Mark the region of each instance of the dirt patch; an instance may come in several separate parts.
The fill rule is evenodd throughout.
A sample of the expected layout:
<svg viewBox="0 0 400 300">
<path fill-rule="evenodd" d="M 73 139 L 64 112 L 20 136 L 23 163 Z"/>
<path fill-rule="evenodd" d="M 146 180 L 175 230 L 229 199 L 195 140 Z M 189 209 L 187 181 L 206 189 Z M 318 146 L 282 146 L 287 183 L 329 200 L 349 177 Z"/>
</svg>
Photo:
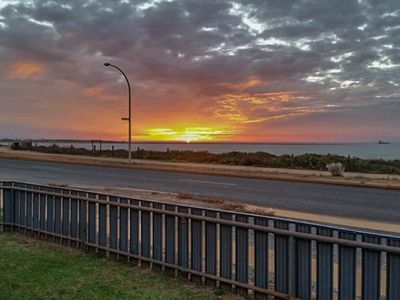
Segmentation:
<svg viewBox="0 0 400 300">
<path fill-rule="evenodd" d="M 73 185 L 65 185 L 51 184 L 49 185 L 54 187 L 75 188 L 93 192 L 104 193 L 113 195 L 129 197 L 137 199 L 150 200 L 162 202 L 170 204 L 175 204 L 195 206 L 206 208 L 214 208 L 226 210 L 271 216 L 275 213 L 273 209 L 238 203 L 234 201 L 201 197 L 190 194 L 182 193 L 173 193 L 157 191 L 125 188 L 107 188 Z"/>
</svg>

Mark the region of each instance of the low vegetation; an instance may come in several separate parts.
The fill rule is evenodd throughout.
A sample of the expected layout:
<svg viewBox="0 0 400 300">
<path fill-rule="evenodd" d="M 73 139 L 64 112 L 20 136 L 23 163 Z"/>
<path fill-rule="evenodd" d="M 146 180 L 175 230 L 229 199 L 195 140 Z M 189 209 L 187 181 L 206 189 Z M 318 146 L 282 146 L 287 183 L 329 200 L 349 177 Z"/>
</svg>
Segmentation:
<svg viewBox="0 0 400 300">
<path fill-rule="evenodd" d="M 103 299 L 218 299 L 219 297 L 210 290 L 185 283 L 181 280 L 158 273 L 93 256 L 89 256 L 77 251 L 57 247 L 46 243 L 9 233 L 0 233 L 0 299 Z"/>
<path fill-rule="evenodd" d="M 340 176 L 340 177 L 344 175 L 344 166 L 340 163 L 331 163 L 327 165 L 327 168 L 329 172 L 330 172 L 332 176 Z"/>
<path fill-rule="evenodd" d="M 373 173 L 380 174 L 400 174 L 400 160 L 366 159 L 361 159 L 356 157 L 344 156 L 329 154 L 324 155 L 320 154 L 284 155 L 275 155 L 264 152 L 245 153 L 247 152 L 230 152 L 217 154 L 204 151 L 153 151 L 138 149 L 132 153 L 134 159 L 145 159 L 174 162 L 209 163 L 212 164 L 222 164 L 240 166 L 249 166 L 279 168 L 318 170 L 326 170 L 328 165 L 332 163 L 340 163 L 347 172 Z M 93 151 L 83 148 L 51 146 L 35 146 L 30 143 L 15 143 L 10 147 L 15 150 L 27 150 L 48 153 L 96 156 L 121 158 L 125 158 L 129 155 L 126 150 L 99 150 Z"/>
</svg>

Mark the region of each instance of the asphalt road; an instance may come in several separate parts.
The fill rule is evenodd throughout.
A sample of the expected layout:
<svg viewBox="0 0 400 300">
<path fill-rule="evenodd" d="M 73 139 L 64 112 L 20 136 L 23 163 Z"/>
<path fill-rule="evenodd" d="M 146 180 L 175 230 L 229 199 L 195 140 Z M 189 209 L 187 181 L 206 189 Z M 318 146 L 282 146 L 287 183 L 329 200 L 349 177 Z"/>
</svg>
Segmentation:
<svg viewBox="0 0 400 300">
<path fill-rule="evenodd" d="M 201 196 L 233 200 L 262 206 L 336 216 L 400 223 L 400 191 L 392 190 L 295 182 L 244 178 L 224 176 L 202 175 L 178 172 L 115 168 L 79 165 L 8 159 L 0 159 L 0 181 L 24 181 L 41 184 L 56 183 L 108 187 L 120 187 L 195 194 Z"/>
</svg>

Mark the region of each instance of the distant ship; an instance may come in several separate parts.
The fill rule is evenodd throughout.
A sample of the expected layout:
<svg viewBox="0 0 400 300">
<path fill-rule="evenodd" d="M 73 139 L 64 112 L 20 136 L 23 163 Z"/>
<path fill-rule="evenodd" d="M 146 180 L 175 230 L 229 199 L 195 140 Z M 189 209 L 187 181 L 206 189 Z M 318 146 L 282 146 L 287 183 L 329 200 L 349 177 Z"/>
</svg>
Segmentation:
<svg viewBox="0 0 400 300">
<path fill-rule="evenodd" d="M 384 142 L 386 141 L 379 140 L 378 144 L 391 144 L 388 142 Z"/>
</svg>

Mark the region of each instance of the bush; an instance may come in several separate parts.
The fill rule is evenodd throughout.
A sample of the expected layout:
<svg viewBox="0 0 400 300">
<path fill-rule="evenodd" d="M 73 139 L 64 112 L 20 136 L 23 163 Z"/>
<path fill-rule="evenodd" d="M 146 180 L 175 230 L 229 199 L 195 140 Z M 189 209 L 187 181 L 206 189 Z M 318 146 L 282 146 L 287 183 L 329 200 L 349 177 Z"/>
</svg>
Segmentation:
<svg viewBox="0 0 400 300">
<path fill-rule="evenodd" d="M 15 142 L 11 144 L 10 147 L 11 150 L 21 150 L 21 147 L 19 143 L 17 142 Z"/>
<path fill-rule="evenodd" d="M 356 157 L 344 156 L 333 154 L 321 154 L 309 153 L 298 155 L 275 155 L 264 152 L 240 152 L 236 151 L 223 153 L 211 153 L 207 151 L 181 151 L 177 150 L 157 151 L 138 149 L 132 152 L 132 158 L 137 159 L 146 159 L 163 161 L 220 164 L 242 166 L 253 166 L 271 168 L 289 168 L 293 169 L 324 170 L 328 169 L 333 176 L 343 176 L 344 170 L 351 172 L 383 174 L 395 174 L 400 175 L 400 160 L 366 159 L 361 159 Z M 56 145 L 44 146 L 36 146 L 32 147 L 32 143 L 23 141 L 11 144 L 11 149 L 16 150 L 28 150 L 49 153 L 96 156 L 122 158 L 128 158 L 128 151 L 123 149 L 107 150 L 97 150 L 93 151 L 88 149 L 71 147 L 61 147 Z"/>
<path fill-rule="evenodd" d="M 338 176 L 342 177 L 344 174 L 344 166 L 340 163 L 331 163 L 326 166 L 328 170 L 331 174 L 333 176 Z"/>
<path fill-rule="evenodd" d="M 10 145 L 10 149 L 15 150 L 31 150 L 32 148 L 32 142 L 28 141 L 23 141 L 21 142 L 15 142 Z"/>
</svg>

